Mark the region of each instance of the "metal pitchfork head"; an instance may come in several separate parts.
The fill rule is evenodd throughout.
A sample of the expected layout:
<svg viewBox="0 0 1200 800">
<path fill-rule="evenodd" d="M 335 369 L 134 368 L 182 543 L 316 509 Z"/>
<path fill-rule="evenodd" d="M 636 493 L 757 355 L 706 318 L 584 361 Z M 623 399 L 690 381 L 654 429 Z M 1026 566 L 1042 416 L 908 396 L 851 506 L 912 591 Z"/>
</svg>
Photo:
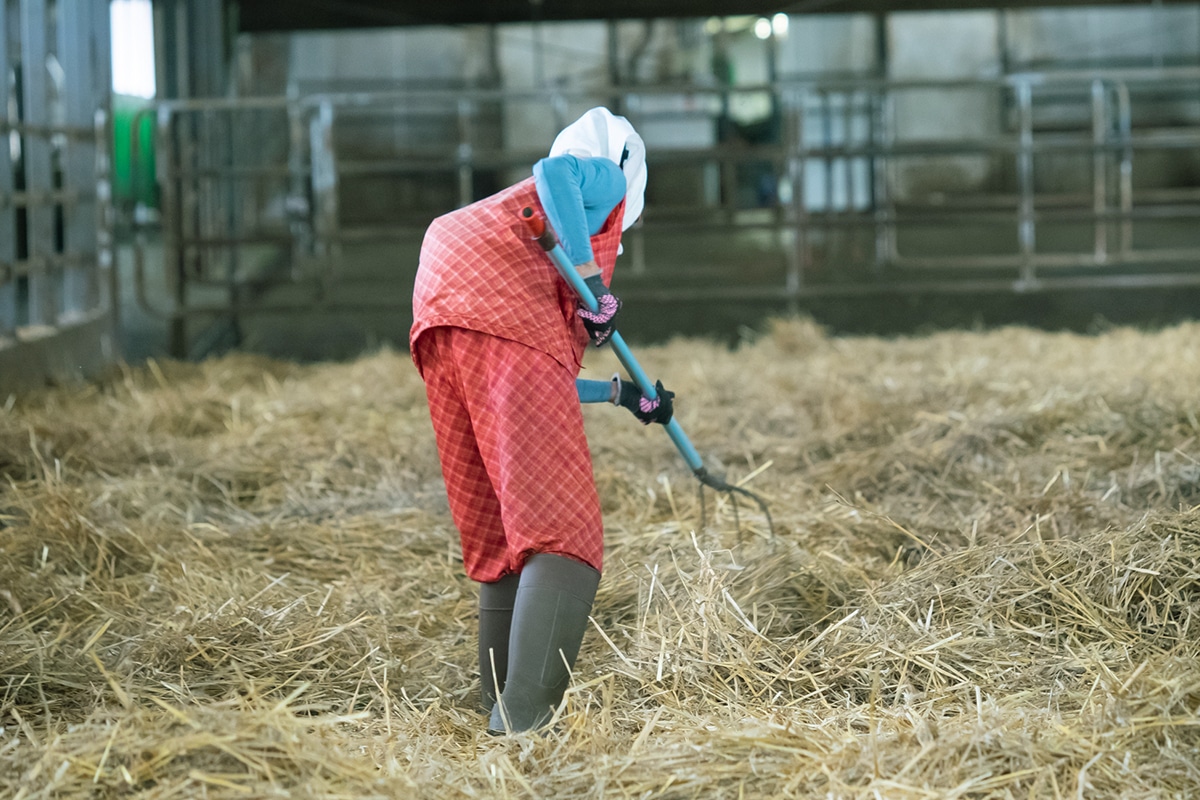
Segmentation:
<svg viewBox="0 0 1200 800">
<path fill-rule="evenodd" d="M 738 494 L 749 498 L 757 505 L 764 515 L 766 521 L 771 543 L 775 541 L 775 532 L 772 519 L 766 502 L 758 495 L 742 487 L 731 484 L 712 474 L 706 468 L 702 467 L 698 470 L 693 470 L 693 474 L 700 483 L 698 493 L 701 515 L 701 527 L 705 526 L 706 508 L 704 496 L 704 487 L 707 486 L 719 492 L 727 493 L 730 498 L 734 514 L 735 525 L 740 533 L 741 527 L 737 499 Z"/>
</svg>

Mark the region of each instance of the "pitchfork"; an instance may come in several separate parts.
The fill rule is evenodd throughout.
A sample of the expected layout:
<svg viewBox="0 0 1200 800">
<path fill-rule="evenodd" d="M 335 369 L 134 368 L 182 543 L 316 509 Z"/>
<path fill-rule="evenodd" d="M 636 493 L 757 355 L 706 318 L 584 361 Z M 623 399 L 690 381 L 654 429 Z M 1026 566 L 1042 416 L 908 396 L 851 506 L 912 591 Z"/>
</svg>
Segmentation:
<svg viewBox="0 0 1200 800">
<path fill-rule="evenodd" d="M 703 526 L 705 513 L 703 486 L 729 494 L 733 505 L 736 525 L 740 528 L 737 508 L 736 495 L 741 494 L 753 500 L 764 513 L 772 541 L 774 537 L 773 523 L 766 503 L 762 498 L 746 489 L 729 483 L 709 472 L 675 417 L 663 427 L 700 484 L 701 525 Z M 529 206 L 521 210 L 521 217 L 532 237 L 550 257 L 557 271 L 568 283 L 588 309 L 594 312 L 599 308 L 593 293 L 572 265 L 548 221 Z M 609 341 L 617 357 L 645 397 L 652 401 L 657 399 L 657 390 L 643 370 L 619 332 L 613 331 Z"/>
</svg>

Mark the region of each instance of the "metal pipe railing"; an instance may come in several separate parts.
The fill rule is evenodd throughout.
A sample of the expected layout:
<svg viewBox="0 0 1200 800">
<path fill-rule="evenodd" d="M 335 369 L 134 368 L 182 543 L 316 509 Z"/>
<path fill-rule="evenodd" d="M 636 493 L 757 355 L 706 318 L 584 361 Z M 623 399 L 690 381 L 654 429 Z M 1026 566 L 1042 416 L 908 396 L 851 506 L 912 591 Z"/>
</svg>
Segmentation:
<svg viewBox="0 0 1200 800">
<path fill-rule="evenodd" d="M 711 165 L 722 181 L 714 203 L 669 207 L 649 201 L 643 222 L 626 235 L 638 279 L 652 285 L 660 266 L 646 267 L 648 246 L 671 231 L 710 231 L 715 223 L 733 234 L 758 230 L 776 233 L 782 264 L 779 285 L 748 288 L 748 294 L 795 299 L 832 291 L 815 272 L 814 253 L 826 261 L 835 257 L 831 235 L 868 236 L 866 268 L 853 291 L 890 290 L 910 272 L 938 270 L 946 277 L 932 284 L 953 292 L 980 270 L 1008 270 L 1011 276 L 992 284 L 1023 291 L 1056 285 L 1055 269 L 1088 269 L 1097 286 L 1124 278 L 1119 273 L 1200 260 L 1200 246 L 1136 247 L 1135 223 L 1153 219 L 1189 224 L 1200 214 L 1200 196 L 1181 191 L 1173 199 L 1134 186 L 1133 171 L 1138 154 L 1200 149 L 1200 118 L 1172 128 L 1139 129 L 1136 114 L 1200 82 L 1200 68 L 1102 72 L 1020 73 L 989 80 L 896 81 L 874 78 L 822 81 L 782 79 L 770 84 L 732 88 L 656 86 L 542 93 L 489 89 L 319 93 L 305 96 L 166 101 L 144 112 L 156 115 L 164 237 L 179 289 L 173 310 L 156 309 L 177 319 L 213 310 L 189 307 L 186 285 L 208 281 L 206 263 L 218 250 L 268 240 L 309 266 L 278 277 L 280 283 L 315 282 L 327 288 L 355 280 L 340 273 L 341 244 L 413 236 L 435 212 L 423 207 L 393 216 L 387 225 L 346 223 L 339 195 L 347 181 L 388 175 L 402 179 L 441 175 L 457 205 L 470 203 L 480 173 L 526 169 L 542 153 L 526 149 L 501 150 L 482 142 L 484 107 L 537 104 L 560 117 L 572 103 L 616 96 L 635 124 L 662 112 L 672 97 L 718 114 L 724 100 L 739 93 L 767 93 L 782 115 L 780 141 L 762 145 L 651 148 L 650 167 Z M 896 121 L 907 93 L 932 91 L 942 98 L 956 93 L 992 93 L 1012 101 L 1013 128 L 935 139 L 903 136 Z M 285 153 L 278 161 L 206 163 L 187 150 L 215 119 L 235 130 L 238 114 L 276 111 L 287 116 Z M 1011 171 L 1013 186 L 940 205 L 900 194 L 902 169 L 910 159 L 968 159 L 997 173 Z M 337 132 L 367 118 L 400 124 L 444 119 L 453 133 L 444 141 L 381 158 L 355 157 L 339 149 Z M 949 233 L 967 224 L 1013 226 L 1015 249 L 955 256 L 904 249 L 900 232 L 912 225 L 944 225 Z M 273 190 L 286 193 L 287 218 L 249 228 L 238 214 L 225 213 L 220 231 L 195 210 L 201 197 L 218 190 L 237 200 Z M 1088 158 L 1091 176 L 1080 190 L 1050 192 L 1038 186 L 1044 163 L 1063 156 Z M 742 175 L 764 169 L 783 190 L 764 215 L 740 205 L 735 190 Z M 1090 226 L 1089 246 L 1069 252 L 1046 251 L 1041 235 L 1073 225 Z M 726 284 L 691 288 L 694 297 L 724 298 L 737 278 Z M 271 309 L 268 299 L 256 305 L 230 298 L 238 314 Z M 1050 131 L 1042 123 L 1048 110 L 1067 120 L 1064 130 Z M 1169 280 L 1200 280 L 1200 272 L 1170 272 Z M 232 286 L 239 276 L 236 266 L 227 276 Z M 133 135 L 136 149 L 140 127 L 135 120 Z"/>
</svg>

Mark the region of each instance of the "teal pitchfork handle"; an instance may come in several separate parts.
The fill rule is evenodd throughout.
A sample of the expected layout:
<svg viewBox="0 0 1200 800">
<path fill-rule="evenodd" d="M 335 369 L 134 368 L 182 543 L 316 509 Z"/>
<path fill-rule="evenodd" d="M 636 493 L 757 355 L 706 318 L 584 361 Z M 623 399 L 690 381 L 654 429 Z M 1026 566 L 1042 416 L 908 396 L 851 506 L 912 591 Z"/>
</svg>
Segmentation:
<svg viewBox="0 0 1200 800">
<path fill-rule="evenodd" d="M 598 301 L 571 263 L 548 222 L 530 207 L 525 207 L 520 215 L 532 237 L 544 251 L 548 253 L 556 269 L 572 288 L 591 312 L 598 310 Z M 741 487 L 732 485 L 708 472 L 700 456 L 674 417 L 664 427 L 683 458 L 701 483 L 721 492 L 737 493 L 751 498 L 764 513 L 773 540 L 774 536 L 773 522 L 765 502 L 757 495 Z M 644 397 L 650 400 L 657 399 L 657 391 L 618 331 L 612 331 L 609 341 L 618 359 L 638 386 Z"/>
<path fill-rule="evenodd" d="M 557 237 L 545 219 L 528 207 L 521 211 L 521 217 L 535 240 L 550 256 L 559 274 L 566 280 L 590 311 L 598 310 L 598 303 L 593 293 L 572 265 L 566 253 L 558 242 Z M 614 331 L 609 340 L 617 357 L 641 391 L 644 397 L 652 401 L 658 398 L 654 383 L 650 381 L 619 332 Z M 664 427 L 687 464 L 699 476 L 706 471 L 702 459 L 675 418 L 673 417 Z"/>
</svg>

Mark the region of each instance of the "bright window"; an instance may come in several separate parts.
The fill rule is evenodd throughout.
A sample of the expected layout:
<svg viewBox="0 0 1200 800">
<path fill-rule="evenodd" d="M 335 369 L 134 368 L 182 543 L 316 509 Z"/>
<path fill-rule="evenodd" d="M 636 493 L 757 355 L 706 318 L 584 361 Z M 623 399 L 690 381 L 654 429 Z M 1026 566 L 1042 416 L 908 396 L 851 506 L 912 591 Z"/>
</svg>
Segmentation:
<svg viewBox="0 0 1200 800">
<path fill-rule="evenodd" d="M 146 98 L 154 97 L 156 93 L 152 7 L 150 0 L 112 0 L 110 7 L 112 35 L 112 61 L 113 91 L 117 94 Z"/>
</svg>

